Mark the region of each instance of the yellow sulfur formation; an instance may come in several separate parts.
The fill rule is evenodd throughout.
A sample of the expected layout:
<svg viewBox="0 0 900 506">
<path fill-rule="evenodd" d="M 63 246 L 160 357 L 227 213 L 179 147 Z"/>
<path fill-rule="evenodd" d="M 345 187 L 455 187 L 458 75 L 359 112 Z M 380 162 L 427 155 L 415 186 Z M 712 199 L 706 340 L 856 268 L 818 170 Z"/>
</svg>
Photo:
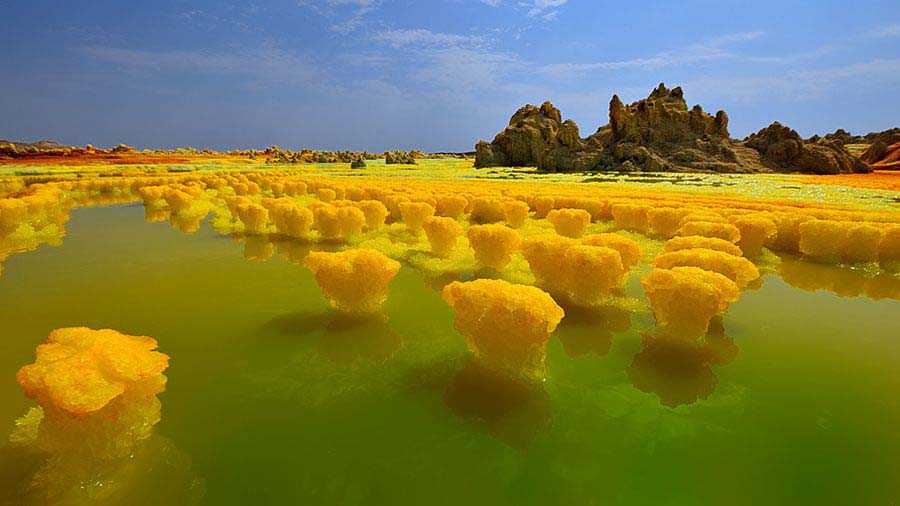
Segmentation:
<svg viewBox="0 0 900 506">
<path fill-rule="evenodd" d="M 436 216 L 447 217 L 457 219 L 463 216 L 468 205 L 468 201 L 464 196 L 458 195 L 449 195 L 436 198 Z"/>
<path fill-rule="evenodd" d="M 381 202 L 377 200 L 363 200 L 357 203 L 357 207 L 362 211 L 365 217 L 366 224 L 366 228 L 370 230 L 376 230 L 380 228 L 384 225 L 389 212 L 386 206 Z"/>
<path fill-rule="evenodd" d="M 566 250 L 564 261 L 568 274 L 570 300 L 577 305 L 588 306 L 598 303 L 610 295 L 612 290 L 622 284 L 627 269 L 623 267 L 620 255 L 616 250 L 607 247 L 597 246 L 577 245 Z"/>
<path fill-rule="evenodd" d="M 685 249 L 663 254 L 656 259 L 655 267 L 663 269 L 670 269 L 674 267 L 696 267 L 721 274 L 733 281 L 740 289 L 744 288 L 752 281 L 759 277 L 759 271 L 755 265 L 744 257 L 735 256 L 725 252 L 700 248 Z"/>
<path fill-rule="evenodd" d="M 249 234 L 260 234 L 265 233 L 269 215 L 268 211 L 264 207 L 249 201 L 238 201 L 234 207 L 234 212 L 237 218 L 243 225 L 245 232 Z"/>
<path fill-rule="evenodd" d="M 436 209 L 426 202 L 401 202 L 399 205 L 401 216 L 409 231 L 420 231 L 425 220 L 433 216 Z"/>
<path fill-rule="evenodd" d="M 326 203 L 329 203 L 335 200 L 337 196 L 335 190 L 328 188 L 321 188 L 316 191 L 316 195 L 319 200 Z"/>
<path fill-rule="evenodd" d="M 610 248 L 615 250 L 619 253 L 623 266 L 627 271 L 636 265 L 640 259 L 641 255 L 641 251 L 639 245 L 634 241 L 622 235 L 615 233 L 600 233 L 586 236 L 581 240 L 582 244 L 593 246 L 600 246 Z"/>
<path fill-rule="evenodd" d="M 653 233 L 664 238 L 672 238 L 681 225 L 681 221 L 686 215 L 689 212 L 685 209 L 666 207 L 660 208 L 652 208 L 647 211 L 648 220 Z"/>
<path fill-rule="evenodd" d="M 616 225 L 621 228 L 642 233 L 647 233 L 650 229 L 650 223 L 648 214 L 649 206 L 643 205 L 620 203 L 611 205 L 611 212 Z"/>
<path fill-rule="evenodd" d="M 729 304 L 739 298 L 739 289 L 735 283 L 723 275 L 695 267 L 675 267 L 671 269 L 655 269 L 641 280 L 658 324 L 684 337 L 699 337 L 706 333 L 710 321 L 713 316 L 727 310 Z"/>
<path fill-rule="evenodd" d="M 278 232 L 284 235 L 292 237 L 301 238 L 307 237 L 314 220 L 314 215 L 309 209 L 299 206 L 290 201 L 280 202 L 270 209 L 270 214 Z"/>
<path fill-rule="evenodd" d="M 731 217 L 730 222 L 737 227 L 740 233 L 740 239 L 737 244 L 746 256 L 752 256 L 758 255 L 762 250 L 765 243 L 771 238 L 776 235 L 778 230 L 776 225 L 770 218 L 760 215 L 739 215 Z"/>
<path fill-rule="evenodd" d="M 621 285 L 628 269 L 624 266 L 619 252 L 614 249 L 607 247 L 580 244 L 577 240 L 557 235 L 545 235 L 528 238 L 523 244 L 522 252 L 529 264 L 539 286 L 559 300 L 563 300 L 578 306 L 594 306 L 606 299 L 613 289 Z"/>
<path fill-rule="evenodd" d="M 468 228 L 467 235 L 470 246 L 475 252 L 476 267 L 502 270 L 511 260 L 511 254 L 519 250 L 522 241 L 516 231 L 503 225 L 492 224 L 490 225 L 475 225 Z"/>
<path fill-rule="evenodd" d="M 498 369 L 516 376 L 533 379 L 544 378 L 545 371 L 546 342 L 564 316 L 564 312 L 548 294 L 535 287 L 513 284 L 500 280 L 482 279 L 466 283 L 454 282 L 443 288 L 442 297 L 455 312 L 454 328 L 465 338 L 473 355 L 482 363 L 489 367 Z"/>
<path fill-rule="evenodd" d="M 458 222 L 451 218 L 447 217 L 430 217 L 425 220 L 422 226 L 431 245 L 431 250 L 434 255 L 440 257 L 444 257 L 448 256 L 455 246 L 462 229 Z"/>
<path fill-rule="evenodd" d="M 726 240 L 713 237 L 693 236 L 685 236 L 681 237 L 675 237 L 667 241 L 664 247 L 664 251 L 668 253 L 683 250 L 700 248 L 724 252 L 736 256 L 743 256 L 741 249 L 733 243 Z"/>
<path fill-rule="evenodd" d="M 564 236 L 574 238 L 580 238 L 591 221 L 590 213 L 582 209 L 573 209 L 565 208 L 563 209 L 556 209 L 548 213 L 546 219 L 552 223 L 557 233 Z"/>
<path fill-rule="evenodd" d="M 479 197 L 472 200 L 472 208 L 470 214 L 470 221 L 482 224 L 499 222 L 505 220 L 504 200 L 499 198 Z"/>
<path fill-rule="evenodd" d="M 366 223 L 366 218 L 362 211 L 355 207 L 339 207 L 328 205 L 323 205 L 315 209 L 314 216 L 316 228 L 323 239 L 330 240 L 347 240 L 361 233 Z"/>
<path fill-rule="evenodd" d="M 59 409 L 71 414 L 81 415 L 99 411 L 115 399 L 124 395 L 151 397 L 165 390 L 166 377 L 161 373 L 167 368 L 169 356 L 153 351 L 158 343 L 150 337 L 125 335 L 113 330 L 94 330 L 82 327 L 57 329 L 51 332 L 45 344 L 37 346 L 35 363 L 22 367 L 15 377 L 28 396 L 34 399 L 45 409 Z"/>
<path fill-rule="evenodd" d="M 882 242 L 883 228 L 873 224 L 826 220 L 810 220 L 799 224 L 799 250 L 805 255 L 820 261 L 854 263 L 875 261 L 879 260 L 879 247 Z"/>
<path fill-rule="evenodd" d="M 708 221 L 690 221 L 681 226 L 677 231 L 677 235 L 682 236 L 698 236 L 719 238 L 734 243 L 740 241 L 740 232 L 738 228 L 731 224 Z"/>
<path fill-rule="evenodd" d="M 513 228 L 519 228 L 524 225 L 524 224 L 529 212 L 529 207 L 527 203 L 517 200 L 510 200 L 503 203 L 504 214 L 506 223 Z"/>
<path fill-rule="evenodd" d="M 373 313 L 378 311 L 381 305 L 387 298 L 387 287 L 400 269 L 400 264 L 378 251 L 369 249 L 355 249 L 336 253 L 324 252 L 310 252 L 303 263 L 312 271 L 317 282 L 325 295 L 337 309 L 351 313 Z"/>
</svg>

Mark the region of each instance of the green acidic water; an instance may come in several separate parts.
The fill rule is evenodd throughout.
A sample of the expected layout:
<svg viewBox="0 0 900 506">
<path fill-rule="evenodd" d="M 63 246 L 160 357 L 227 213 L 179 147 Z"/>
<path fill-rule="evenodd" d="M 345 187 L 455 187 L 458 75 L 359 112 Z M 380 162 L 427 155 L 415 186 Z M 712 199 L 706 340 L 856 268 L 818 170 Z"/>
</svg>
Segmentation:
<svg viewBox="0 0 900 506">
<path fill-rule="evenodd" d="M 268 260 L 245 260 L 272 246 L 234 241 L 206 227 L 186 236 L 164 223 L 146 224 L 140 205 L 74 210 L 63 245 L 8 257 L 0 281 L 0 423 L 6 433 L 33 404 L 14 381 L 17 368 L 34 361 L 34 349 L 55 328 L 80 325 L 154 337 L 171 361 L 167 391 L 160 395 L 163 415 L 146 444 L 99 483 L 80 483 L 74 504 L 89 494 L 121 504 L 673 504 L 893 504 L 900 496 L 900 332 L 900 301 L 801 290 L 770 274 L 757 290 L 745 291 L 724 317 L 718 343 L 732 359 L 719 365 L 688 351 L 642 345 L 654 321 L 648 310 L 608 315 L 569 314 L 549 342 L 548 380 L 534 387 L 497 378 L 469 361 L 464 341 L 452 328 L 453 314 L 440 298 L 440 284 L 405 265 L 392 284 L 382 320 L 351 321 L 332 313 L 309 272 L 300 265 L 305 246 L 283 244 Z M 36 503 L 45 481 L 27 488 L 42 460 L 7 446 L 0 449 L 0 504 Z M 806 281 L 834 276 L 839 286 L 854 285 L 855 275 L 807 265 Z M 636 274 L 632 276 L 628 293 L 641 296 Z"/>
</svg>

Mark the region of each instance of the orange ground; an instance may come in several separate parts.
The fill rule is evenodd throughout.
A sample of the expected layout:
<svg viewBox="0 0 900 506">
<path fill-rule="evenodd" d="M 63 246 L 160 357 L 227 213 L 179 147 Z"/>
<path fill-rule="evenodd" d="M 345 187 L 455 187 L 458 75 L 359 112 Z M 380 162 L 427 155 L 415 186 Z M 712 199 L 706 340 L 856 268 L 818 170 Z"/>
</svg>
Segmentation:
<svg viewBox="0 0 900 506">
<path fill-rule="evenodd" d="M 192 155 L 173 153 L 137 153 L 99 153 L 64 156 L 58 155 L 36 155 L 17 158 L 10 158 L 0 157 L 0 166 L 34 166 L 38 165 L 59 166 L 114 165 L 188 164 L 226 164 L 230 165 L 253 164 L 263 164 L 266 158 L 262 157 L 256 160 L 251 160 L 244 156 L 220 154 L 202 154 Z"/>
<path fill-rule="evenodd" d="M 882 189 L 896 191 L 900 191 L 900 171 L 876 171 L 870 174 L 816 175 L 798 176 L 804 178 L 799 181 L 807 184 L 834 185 L 847 186 L 863 188 Z"/>
</svg>

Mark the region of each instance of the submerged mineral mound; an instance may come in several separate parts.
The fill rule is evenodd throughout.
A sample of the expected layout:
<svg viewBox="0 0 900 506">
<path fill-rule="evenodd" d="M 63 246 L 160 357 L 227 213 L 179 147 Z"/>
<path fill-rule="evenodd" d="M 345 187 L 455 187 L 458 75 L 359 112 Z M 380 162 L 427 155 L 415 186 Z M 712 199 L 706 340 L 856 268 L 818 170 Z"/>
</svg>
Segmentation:
<svg viewBox="0 0 900 506">
<path fill-rule="evenodd" d="M 756 141 L 753 145 L 733 140 L 728 131 L 728 115 L 723 111 L 708 115 L 698 104 L 689 109 L 680 86 L 670 90 L 662 83 L 645 98 L 626 106 L 615 94 L 609 104 L 609 122 L 588 138 L 581 138 L 578 127 L 573 120 L 563 120 L 560 111 L 548 101 L 539 107 L 527 104 L 513 115 L 507 128 L 498 134 L 492 142 L 480 141 L 476 146 L 476 167 L 507 166 L 535 166 L 540 170 L 550 172 L 620 171 L 747 172 L 805 172 L 828 173 L 869 171 L 868 167 L 850 154 L 840 143 L 827 141 L 805 142 L 794 132 L 792 136 L 778 131 L 754 134 Z M 778 157 L 779 150 L 767 154 L 771 144 L 787 140 L 800 142 L 788 153 Z"/>
</svg>

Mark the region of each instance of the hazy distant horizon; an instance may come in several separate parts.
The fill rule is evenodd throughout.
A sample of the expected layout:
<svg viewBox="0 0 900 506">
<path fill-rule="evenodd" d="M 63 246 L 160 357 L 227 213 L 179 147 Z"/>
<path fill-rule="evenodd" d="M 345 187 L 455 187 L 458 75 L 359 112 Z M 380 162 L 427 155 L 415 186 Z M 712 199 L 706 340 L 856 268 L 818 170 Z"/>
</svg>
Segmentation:
<svg viewBox="0 0 900 506">
<path fill-rule="evenodd" d="M 218 150 L 279 147 L 381 152 L 392 149 L 458 152 L 471 151 L 478 139 L 492 139 L 519 106 L 551 100 L 567 118 L 575 119 L 585 137 L 607 122 L 607 105 L 615 92 L 627 103 L 644 97 L 661 82 L 683 88 L 689 105 L 699 104 L 707 111 L 726 110 L 733 138 L 741 138 L 777 120 L 807 137 L 843 128 L 857 135 L 898 126 L 900 111 L 900 4 L 870 0 L 849 5 L 835 2 L 682 2 L 677 9 L 655 0 L 613 6 L 578 0 L 449 0 L 430 2 L 375 0 L 299 0 L 250 3 L 174 0 L 135 4 L 102 0 L 83 5 L 59 1 L 6 1 L 0 24 L 0 47 L 8 70 L 0 81 L 0 138 L 17 141 L 51 140 L 62 144 L 110 147 L 122 143 L 141 149 L 206 148 Z"/>
</svg>

